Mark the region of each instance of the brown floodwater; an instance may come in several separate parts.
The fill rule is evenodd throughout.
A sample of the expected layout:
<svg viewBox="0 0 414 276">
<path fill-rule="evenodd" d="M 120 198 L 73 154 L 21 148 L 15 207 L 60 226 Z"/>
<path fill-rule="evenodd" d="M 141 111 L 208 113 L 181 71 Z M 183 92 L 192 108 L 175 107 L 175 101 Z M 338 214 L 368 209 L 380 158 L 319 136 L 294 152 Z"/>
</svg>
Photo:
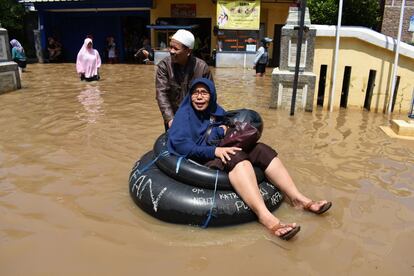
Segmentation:
<svg viewBox="0 0 414 276">
<path fill-rule="evenodd" d="M 170 224 L 152 218 L 138 208 L 129 196 L 128 176 L 135 161 L 152 147 L 155 140 L 163 131 L 162 120 L 155 100 L 154 81 L 155 67 L 150 65 L 102 65 L 102 81 L 91 83 L 79 82 L 73 64 L 30 64 L 23 76 L 23 89 L 0 96 L 0 275 L 278 275 L 414 275 L 414 141 L 391 139 L 378 127 L 388 125 L 391 117 L 358 109 L 341 110 L 330 113 L 324 110 L 316 110 L 312 113 L 298 112 L 292 118 L 287 110 L 268 109 L 271 86 L 270 71 L 265 78 L 256 79 L 252 70 L 230 69 L 213 69 L 221 105 L 227 109 L 245 107 L 257 110 L 264 119 L 265 129 L 261 140 L 275 147 L 299 188 L 311 198 L 333 200 L 333 208 L 323 217 L 293 209 L 286 201 L 275 213 L 284 222 L 299 222 L 303 229 L 293 241 L 284 242 L 272 237 L 256 222 L 231 227 L 202 229 L 190 226 Z M 406 118 L 406 114 L 395 114 L 393 118 Z"/>
</svg>

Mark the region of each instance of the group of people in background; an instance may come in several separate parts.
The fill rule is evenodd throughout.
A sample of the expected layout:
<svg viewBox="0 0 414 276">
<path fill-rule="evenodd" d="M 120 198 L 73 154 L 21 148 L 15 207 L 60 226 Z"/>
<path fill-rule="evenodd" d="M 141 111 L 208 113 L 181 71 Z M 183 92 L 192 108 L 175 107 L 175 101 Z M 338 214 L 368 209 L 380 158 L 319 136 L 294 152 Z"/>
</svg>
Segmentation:
<svg viewBox="0 0 414 276">
<path fill-rule="evenodd" d="M 93 48 L 93 37 L 88 35 L 77 55 L 76 64 L 77 72 L 81 80 L 90 81 L 100 80 L 99 69 L 102 63 L 101 57 L 98 51 Z M 256 76 L 263 76 L 269 60 L 268 48 L 273 39 L 266 37 L 261 40 L 261 45 L 256 54 L 253 67 L 256 71 Z M 134 55 L 137 62 L 145 64 L 153 64 L 154 56 L 154 51 L 148 38 L 143 38 L 142 47 L 138 49 Z M 63 46 L 55 37 L 48 37 L 47 47 L 48 53 L 48 62 L 59 62 L 63 61 Z M 19 41 L 13 38 L 10 42 L 12 49 L 12 60 L 17 62 L 20 74 L 25 70 L 27 61 L 25 52 Z M 110 65 L 118 62 L 118 50 L 113 36 L 108 36 L 106 40 L 106 46 L 104 55 L 105 59 Z M 208 47 L 208 37 L 203 44 L 195 38 L 191 48 L 193 57 L 204 58 L 205 51 Z M 183 32 L 177 32 L 175 36 L 179 35 Z M 158 66 L 164 66 L 162 64 Z M 174 58 L 173 54 L 171 57 Z"/>
</svg>

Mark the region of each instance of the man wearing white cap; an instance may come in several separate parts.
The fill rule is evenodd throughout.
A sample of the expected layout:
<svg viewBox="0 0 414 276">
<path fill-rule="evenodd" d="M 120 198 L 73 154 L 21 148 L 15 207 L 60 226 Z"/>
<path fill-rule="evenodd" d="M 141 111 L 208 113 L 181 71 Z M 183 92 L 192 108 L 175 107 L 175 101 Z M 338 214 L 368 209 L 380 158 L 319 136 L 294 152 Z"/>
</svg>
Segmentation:
<svg viewBox="0 0 414 276">
<path fill-rule="evenodd" d="M 172 36 L 169 47 L 170 55 L 159 62 L 156 77 L 156 98 L 163 117 L 166 129 L 168 129 L 171 125 L 175 114 L 182 100 L 187 93 L 191 82 L 194 79 L 202 77 L 207 78 L 213 81 L 213 78 L 208 66 L 204 61 L 196 57 L 192 53 L 195 39 L 192 33 L 186 30 L 180 29 Z"/>
</svg>

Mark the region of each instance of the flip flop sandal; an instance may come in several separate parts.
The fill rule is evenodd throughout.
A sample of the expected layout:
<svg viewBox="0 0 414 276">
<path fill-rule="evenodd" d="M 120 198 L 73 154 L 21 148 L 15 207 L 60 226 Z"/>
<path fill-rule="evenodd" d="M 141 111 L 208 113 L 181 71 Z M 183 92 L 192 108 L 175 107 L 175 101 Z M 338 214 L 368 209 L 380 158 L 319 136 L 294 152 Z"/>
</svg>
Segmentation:
<svg viewBox="0 0 414 276">
<path fill-rule="evenodd" d="M 289 231 L 279 236 L 276 235 L 275 233 L 278 229 L 286 227 L 289 227 L 289 225 L 282 224 L 278 224 L 274 226 L 270 230 L 272 234 L 276 236 L 283 240 L 289 240 L 295 236 L 300 230 L 300 226 L 299 226 L 291 227 L 293 228 Z"/>
<path fill-rule="evenodd" d="M 322 214 L 324 213 L 331 208 L 332 204 L 332 202 L 328 202 L 324 204 L 317 210 L 316 211 L 311 209 L 311 206 L 318 203 L 319 202 L 313 201 L 311 201 L 305 205 L 304 208 L 306 210 L 315 214 Z"/>
</svg>

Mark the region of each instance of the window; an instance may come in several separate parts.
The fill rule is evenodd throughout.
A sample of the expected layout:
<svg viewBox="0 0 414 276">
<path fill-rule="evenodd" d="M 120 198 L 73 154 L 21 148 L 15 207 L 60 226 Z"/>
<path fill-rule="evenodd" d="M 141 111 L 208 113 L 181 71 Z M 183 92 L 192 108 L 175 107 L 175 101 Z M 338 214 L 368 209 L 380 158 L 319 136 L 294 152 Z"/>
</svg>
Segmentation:
<svg viewBox="0 0 414 276">
<path fill-rule="evenodd" d="M 218 51 L 244 51 L 248 50 L 252 51 L 256 51 L 258 43 L 258 31 L 246 30 L 218 30 L 217 35 L 217 39 L 218 43 L 217 48 Z M 252 46 L 248 46 L 246 45 L 254 45 Z"/>
</svg>

